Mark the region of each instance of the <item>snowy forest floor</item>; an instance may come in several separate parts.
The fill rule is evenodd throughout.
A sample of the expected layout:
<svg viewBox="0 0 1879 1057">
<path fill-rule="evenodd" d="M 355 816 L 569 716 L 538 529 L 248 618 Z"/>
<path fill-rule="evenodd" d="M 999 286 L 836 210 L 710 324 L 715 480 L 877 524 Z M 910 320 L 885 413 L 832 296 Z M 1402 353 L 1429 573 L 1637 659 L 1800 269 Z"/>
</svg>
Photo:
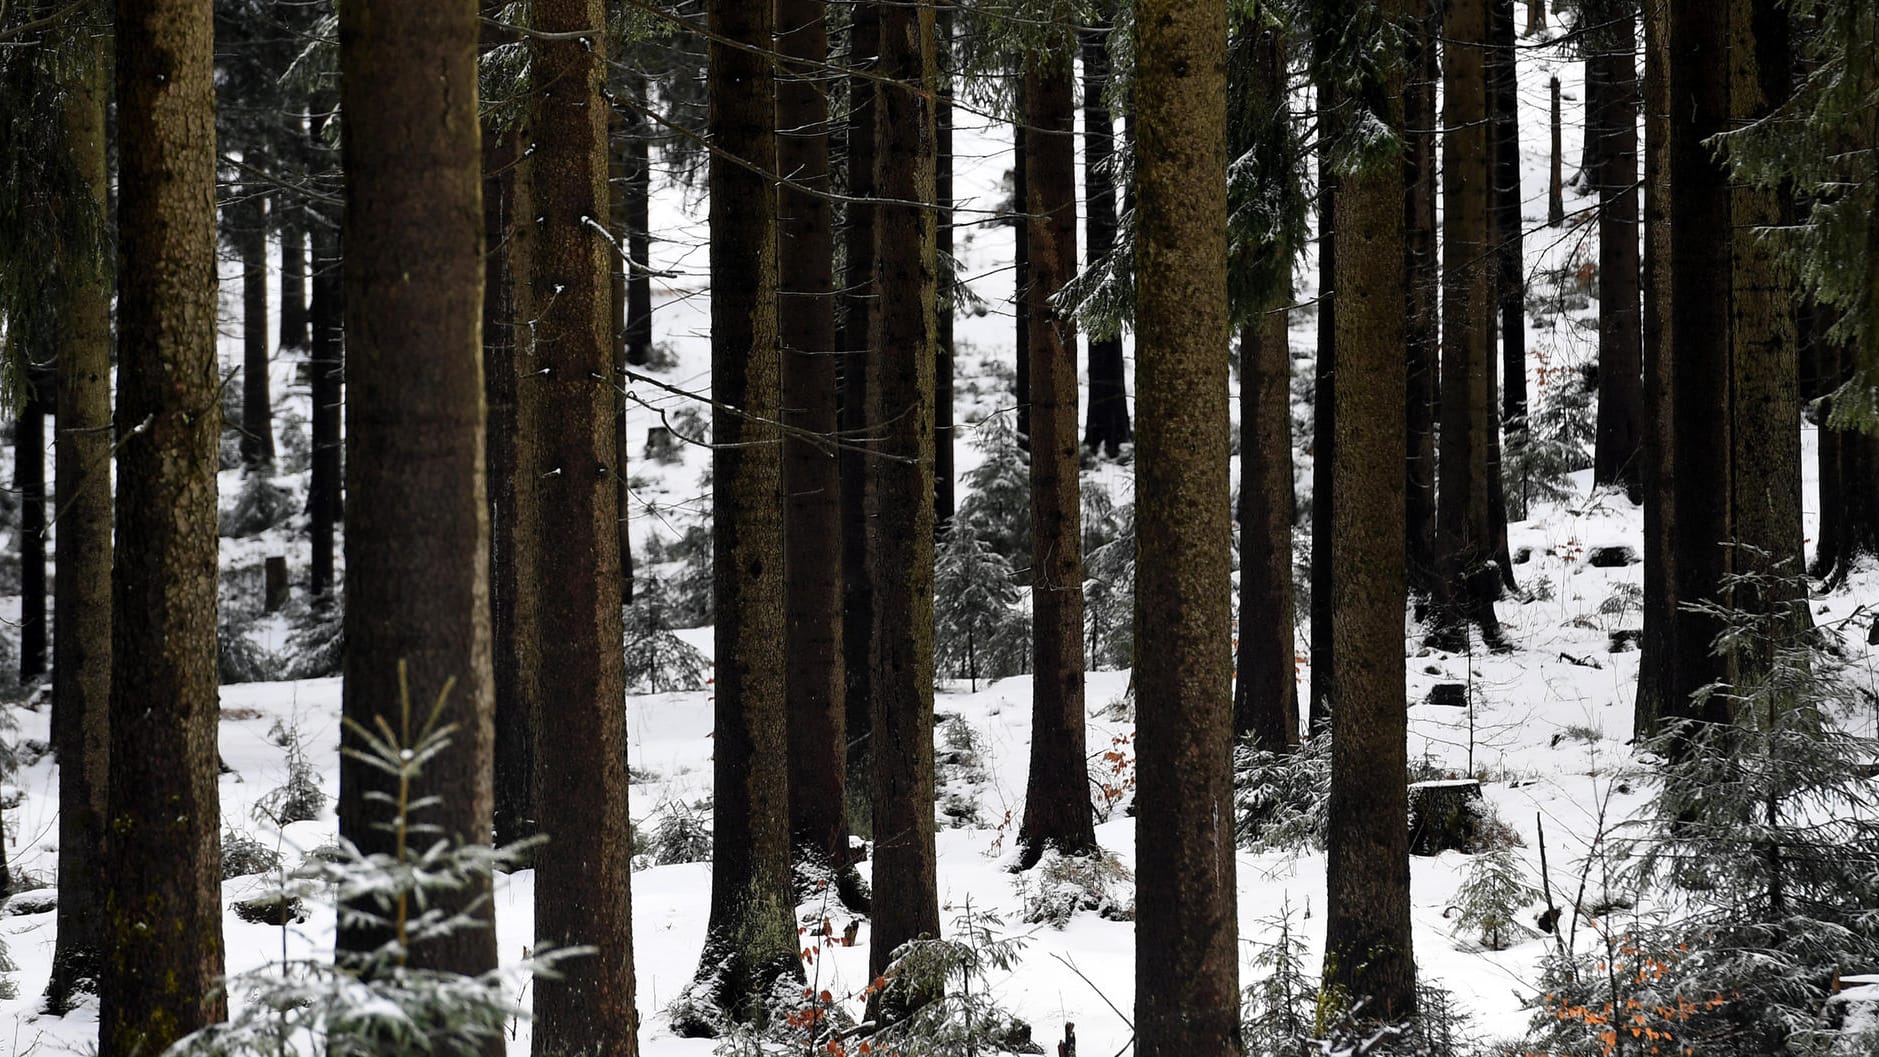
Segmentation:
<svg viewBox="0 0 1879 1057">
<path fill-rule="evenodd" d="M 1537 503 L 1509 528 L 1521 591 L 1499 606 L 1514 651 L 1457 655 L 1422 649 L 1419 628 L 1405 618 L 1411 756 L 1434 775 L 1479 777 L 1489 804 L 1521 840 L 1515 852 L 1530 884 L 1541 885 L 1539 829 L 1543 824 L 1554 900 L 1603 901 L 1594 844 L 1643 808 L 1648 790 L 1628 774 L 1637 652 L 1611 652 L 1611 632 L 1638 627 L 1641 565 L 1591 566 L 1597 548 L 1641 549 L 1641 511 L 1619 495 L 1591 491 L 1588 470 L 1574 475 L 1565 501 Z M 1041 888 L 1037 876 L 1010 873 L 1030 735 L 1029 678 L 1016 676 L 968 690 L 964 680 L 946 682 L 936 697 L 943 762 L 938 847 L 942 919 L 1029 936 L 1016 969 L 982 981 L 1048 1045 L 1073 1021 L 1090 1056 L 1125 1051 L 1133 996 L 1133 925 L 1086 910 L 1059 927 L 1023 923 Z M 283 851 L 289 864 L 334 837 L 340 682 L 330 678 L 225 685 L 221 737 L 223 830 Z M 1537 416 L 1596 354 L 1596 311 L 1582 267 L 1597 259 L 1587 199 L 1568 200 L 1569 225 L 1545 228 L 1548 76 L 1559 73 L 1575 114 L 1581 69 L 1544 49 L 1523 53 L 1520 108 L 1529 300 L 1529 381 Z M 971 425 L 1012 405 L 1011 229 L 989 216 L 1009 199 L 1010 134 L 960 111 L 955 161 L 960 200 L 958 255 L 986 310 L 957 319 L 959 477 L 978 461 Z M 1450 920 L 1470 857 L 1451 851 L 1411 862 L 1415 952 L 1423 978 L 1448 990 L 1482 1040 L 1523 1037 L 1538 990 L 1537 961 L 1552 939 L 1526 928 L 1506 951 L 1485 951 Z M 628 697 L 633 819 L 640 834 L 709 835 L 711 705 L 708 690 Z M 643 1050 L 651 1057 L 703 1057 L 713 1043 L 674 1038 L 662 1010 L 693 976 L 706 925 L 709 845 L 692 842 L 705 860 L 645 866 L 634 873 L 634 922 Z M 655 267 L 684 277 L 655 283 L 657 335 L 673 359 L 658 375 L 673 386 L 701 391 L 710 381 L 702 193 L 667 183 L 654 194 Z M 54 939 L 52 889 L 13 896 L 0 916 L 14 996 L 0 1001 L 0 1046 L 15 1052 L 89 1052 L 96 1028 L 95 999 L 62 1018 L 40 1013 Z M 1254 963 L 1284 913 L 1315 959 L 1322 943 L 1323 854 L 1242 853 L 1238 856 L 1243 986 L 1255 982 Z M 16 875 L 53 883 L 58 799 L 45 710 L 15 709 L 23 761 L 5 794 L 8 853 Z M 632 467 L 634 550 L 677 539 L 708 516 L 707 450 L 685 446 L 671 462 L 642 459 Z M 1088 674 L 1090 765 L 1126 785 L 1133 725 L 1126 670 Z M 225 918 L 229 971 L 331 948 L 333 919 L 330 908 L 286 929 Z M 257 818 L 256 805 L 289 777 L 280 731 L 296 731 L 329 801 L 317 819 L 276 828 Z M 1304 308 L 1291 316 L 1301 584 L 1308 531 L 1310 384 L 1316 317 Z M 223 540 L 223 568 L 254 576 L 264 555 L 287 554 L 299 598 L 308 558 L 303 516 L 255 538 Z M 499 879 L 496 908 L 502 958 L 515 959 L 532 943 L 532 875 L 525 871 Z M 867 975 L 866 922 L 854 947 L 829 947 L 808 971 L 858 1015 Z M 306 428 L 309 395 L 290 358 L 276 361 L 277 432 Z M 642 387 L 627 420 L 636 456 L 649 428 L 697 403 Z M 1101 809 L 1098 838 L 1127 870 L 1134 866 L 1134 827 L 1126 797 Z M 1822 626 L 1879 600 L 1879 583 L 1868 573 L 1814 602 Z M 1121 505 L 1132 495 L 1132 465 L 1103 462 L 1084 477 Z M 224 360 L 240 363 L 238 289 L 225 283 Z M 269 617 L 247 627 L 253 644 L 278 653 L 289 647 L 286 621 Z M 277 482 L 301 509 L 306 464 L 284 448 Z M 1854 670 L 1874 682 L 1873 651 L 1856 632 L 1842 635 Z M 1434 683 L 1465 683 L 1468 708 L 1423 704 Z M 1809 535 L 1816 510 L 1812 427 L 1803 432 Z M 227 906 L 267 888 L 265 874 L 225 882 Z M 1312 675 L 1301 594 L 1298 633 L 1301 701 Z M 1592 917 L 1567 912 L 1578 945 L 1591 943 Z M 1300 268 L 1300 303 L 1316 296 L 1314 261 Z M 222 474 L 225 509 L 241 489 L 241 470 Z M 679 633 L 709 656 L 709 627 Z M 1126 878 L 1109 895 L 1115 906 L 1133 905 Z M 1577 123 L 1566 127 L 1566 158 L 1578 158 Z M 528 1026 L 521 1023 L 509 1052 L 527 1054 Z M 668 575 L 672 569 L 641 560 L 641 577 Z M 18 598 L 0 600 L 0 617 L 17 618 Z M 824 907 L 805 903 L 804 923 L 820 922 Z M 1541 907 L 1537 899 L 1520 917 L 1529 926 Z"/>
</svg>

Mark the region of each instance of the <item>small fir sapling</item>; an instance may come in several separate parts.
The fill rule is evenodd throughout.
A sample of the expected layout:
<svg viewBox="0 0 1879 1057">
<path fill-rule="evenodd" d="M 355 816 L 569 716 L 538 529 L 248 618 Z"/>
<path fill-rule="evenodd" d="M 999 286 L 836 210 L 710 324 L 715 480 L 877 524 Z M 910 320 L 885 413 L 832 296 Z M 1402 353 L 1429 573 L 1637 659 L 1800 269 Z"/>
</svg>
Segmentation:
<svg viewBox="0 0 1879 1057">
<path fill-rule="evenodd" d="M 976 427 L 971 445 L 983 455 L 979 463 L 965 475 L 964 485 L 967 495 L 955 514 L 954 527 L 968 523 L 984 544 L 1006 560 L 1012 568 L 1015 582 L 1028 583 L 1031 545 L 1030 510 L 1030 472 L 1027 454 L 1018 445 L 1014 417 L 1000 414 L 988 417 Z"/>
<path fill-rule="evenodd" d="M 1236 747 L 1234 759 L 1235 816 L 1238 844 L 1252 851 L 1279 850 L 1295 853 L 1324 849 L 1327 834 L 1332 734 L 1327 730 L 1307 740 L 1293 753 L 1275 753 L 1244 744 Z"/>
<path fill-rule="evenodd" d="M 1510 845 L 1499 844 L 1474 855 L 1468 875 L 1460 888 L 1455 908 L 1454 929 L 1457 934 L 1475 934 L 1486 949 L 1503 951 L 1519 937 L 1530 932 L 1519 920 L 1526 907 L 1539 897 L 1539 891 L 1525 881 L 1521 864 Z"/>
<path fill-rule="evenodd" d="M 1251 967 L 1258 979 L 1243 990 L 1241 1011 L 1242 1031 L 1247 1053 L 1284 1057 L 1304 1057 L 1317 1051 L 1312 1036 L 1317 1011 L 1319 968 L 1308 944 L 1295 926 L 1293 909 L 1287 899 L 1277 913 L 1260 921 L 1255 934 L 1271 937 L 1268 941 L 1255 943 L 1256 952 Z"/>
<path fill-rule="evenodd" d="M 973 910 L 969 904 L 953 922 L 952 937 L 913 940 L 899 947 L 884 975 L 868 985 L 870 1012 L 893 1010 L 881 1029 L 868 1040 L 872 1051 L 907 1057 L 953 1057 L 960 1054 L 1042 1054 L 1044 1049 L 1032 1040 L 1031 1026 L 1011 1013 L 998 1000 L 997 980 L 1010 976 L 1030 937 L 1004 934 L 1002 917 L 994 913 Z"/>
<path fill-rule="evenodd" d="M 1111 507 L 1105 490 L 1091 489 L 1103 499 L 1084 505 L 1085 617 L 1089 643 L 1089 661 L 1091 668 L 1124 668 L 1133 665 L 1135 553 L 1134 504 Z"/>
<path fill-rule="evenodd" d="M 934 612 L 935 664 L 940 671 L 967 678 L 975 693 L 979 680 L 1001 678 L 1022 672 L 1028 657 L 1028 627 L 1023 615 L 1016 607 L 1019 597 L 1010 563 L 982 539 L 977 521 L 961 516 L 947 533 L 936 556 Z"/>
<path fill-rule="evenodd" d="M 625 677 L 631 693 L 664 693 L 705 689 L 710 677 L 711 662 L 699 651 L 673 634 L 670 616 L 673 606 L 668 597 L 668 589 L 662 581 L 648 580 L 636 591 L 634 600 L 624 610 Z"/>
</svg>

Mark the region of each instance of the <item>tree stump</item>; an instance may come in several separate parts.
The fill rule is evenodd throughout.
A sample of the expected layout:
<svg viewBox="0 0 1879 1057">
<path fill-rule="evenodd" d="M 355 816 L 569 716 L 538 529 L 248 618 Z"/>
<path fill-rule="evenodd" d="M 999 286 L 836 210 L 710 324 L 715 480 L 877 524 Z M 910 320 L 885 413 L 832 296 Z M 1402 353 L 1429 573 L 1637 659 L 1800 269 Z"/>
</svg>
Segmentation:
<svg viewBox="0 0 1879 1057">
<path fill-rule="evenodd" d="M 1413 855 L 1432 856 L 1446 850 L 1465 851 L 1473 845 L 1484 802 L 1479 781 L 1473 779 L 1416 782 L 1409 786 L 1410 850 Z"/>
<path fill-rule="evenodd" d="M 1633 547 L 1621 546 L 1603 546 L 1591 548 L 1587 555 L 1587 564 L 1593 567 L 1606 568 L 1624 567 L 1641 561 Z"/>
<path fill-rule="evenodd" d="M 288 598 L 289 591 L 287 561 L 285 556 L 267 556 L 264 567 L 265 575 L 265 612 L 272 613 L 279 611 L 285 604 Z"/>
<path fill-rule="evenodd" d="M 645 450 L 645 457 L 650 460 L 662 462 L 668 461 L 676 455 L 676 441 L 671 430 L 664 426 L 656 426 L 648 429 Z"/>
<path fill-rule="evenodd" d="M 1468 704 L 1468 690 L 1465 684 L 1457 682 L 1445 682 L 1432 685 L 1424 701 L 1426 705 L 1459 708 L 1466 708 Z"/>
</svg>

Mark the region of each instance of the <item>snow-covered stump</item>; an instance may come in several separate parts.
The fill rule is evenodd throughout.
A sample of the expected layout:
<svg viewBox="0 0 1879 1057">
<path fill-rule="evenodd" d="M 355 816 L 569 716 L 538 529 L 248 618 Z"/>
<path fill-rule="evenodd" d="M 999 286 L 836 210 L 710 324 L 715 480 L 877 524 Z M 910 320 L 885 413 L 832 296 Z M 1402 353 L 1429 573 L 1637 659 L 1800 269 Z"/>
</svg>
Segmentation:
<svg viewBox="0 0 1879 1057">
<path fill-rule="evenodd" d="M 1473 846 L 1484 803 L 1480 782 L 1473 778 L 1412 783 L 1409 788 L 1410 850 L 1413 855 L 1432 856 L 1446 850 L 1466 851 Z"/>
</svg>

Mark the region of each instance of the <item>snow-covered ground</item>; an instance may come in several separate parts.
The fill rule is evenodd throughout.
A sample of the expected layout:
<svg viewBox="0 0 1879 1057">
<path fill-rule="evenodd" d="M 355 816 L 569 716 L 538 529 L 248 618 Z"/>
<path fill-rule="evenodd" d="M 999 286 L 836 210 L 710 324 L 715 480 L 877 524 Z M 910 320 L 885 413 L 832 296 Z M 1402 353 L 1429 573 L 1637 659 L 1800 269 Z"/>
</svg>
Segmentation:
<svg viewBox="0 0 1879 1057">
<path fill-rule="evenodd" d="M 1592 568 L 1585 559 L 1595 546 L 1641 547 L 1641 512 L 1619 496 L 1591 492 L 1587 472 L 1576 477 L 1573 498 L 1509 526 L 1523 595 L 1499 606 L 1516 651 L 1462 656 L 1426 652 L 1406 620 L 1411 753 L 1442 773 L 1481 777 L 1488 800 L 1525 843 L 1515 853 L 1537 888 L 1542 824 L 1555 900 L 1569 902 L 1595 836 L 1640 809 L 1645 792 L 1616 776 L 1628 757 L 1637 653 L 1609 653 L 1607 632 L 1637 626 L 1641 567 Z M 995 914 L 1030 940 L 1016 971 L 985 982 L 1048 1043 L 1073 1021 L 1089 1055 L 1123 1052 L 1133 998 L 1133 925 L 1080 912 L 1062 930 L 1021 924 L 1033 878 L 1008 872 L 1022 803 L 1030 723 L 1028 677 L 965 689 L 962 683 L 941 687 L 935 709 L 971 729 L 982 766 L 973 774 L 942 768 L 945 789 L 976 804 L 975 824 L 939 830 L 941 919 Z M 958 255 L 989 312 L 957 319 L 961 478 L 979 460 L 965 425 L 1011 406 L 989 367 L 1012 361 L 1010 228 L 991 222 L 1010 163 L 1009 133 L 961 110 L 954 157 L 961 202 Z M 254 815 L 255 802 L 287 779 L 285 752 L 269 735 L 276 722 L 298 730 L 328 796 L 336 792 L 339 681 L 317 680 L 224 686 L 221 753 L 233 772 L 221 778 L 224 826 L 295 854 L 332 839 L 333 813 L 274 832 Z M 1595 352 L 1595 303 L 1547 312 L 1555 276 L 1597 256 L 1592 227 L 1545 228 L 1548 76 L 1557 71 L 1566 85 L 1568 115 L 1577 115 L 1581 69 L 1545 49 L 1522 51 L 1521 112 L 1530 303 L 1530 384 L 1536 402 Z M 1411 863 L 1415 952 L 1423 977 L 1451 991 L 1483 1038 L 1522 1036 L 1535 998 L 1542 938 L 1527 933 L 1510 949 L 1490 953 L 1454 931 L 1449 915 L 1469 857 L 1451 852 Z M 674 1038 L 662 1010 L 691 978 L 705 933 L 708 863 L 643 868 L 634 875 L 635 954 L 648 1057 L 703 1057 L 712 1043 Z M 628 698 L 633 817 L 643 833 L 710 792 L 711 704 L 703 691 Z M 656 281 L 657 334 L 677 359 L 660 377 L 685 390 L 709 386 L 705 224 L 699 194 L 665 186 L 654 199 L 654 266 L 677 277 Z M 86 1053 L 96 1034 L 95 1000 L 62 1018 L 39 1013 L 53 945 L 53 917 L 44 890 L 14 899 L 0 919 L 17 997 L 0 1000 L 0 1049 Z M 1253 982 L 1253 961 L 1283 911 L 1315 952 L 1323 943 L 1324 857 L 1242 853 L 1238 856 L 1243 983 Z M 655 538 L 674 539 L 706 506 L 707 451 L 686 447 L 677 462 L 633 464 L 635 553 Z M 14 775 L 19 801 L 6 812 L 8 851 L 15 873 L 52 881 L 56 856 L 56 773 L 43 755 Z M 287 930 L 225 918 L 229 971 L 249 970 L 287 951 L 312 952 L 331 946 L 331 910 Z M 1127 671 L 1093 671 L 1087 678 L 1092 765 L 1120 738 L 1126 771 L 1133 724 L 1110 706 L 1125 694 Z M 501 880 L 496 899 L 502 958 L 517 959 L 531 942 L 532 875 L 524 871 Z M 868 954 L 865 924 L 855 947 L 830 947 L 815 963 L 816 982 L 859 1012 Z M 287 553 L 300 591 L 307 551 L 300 517 L 284 532 L 223 544 L 225 564 L 256 564 L 264 554 Z M 689 401 L 640 385 L 627 421 L 636 454 L 648 429 Z M 1096 830 L 1103 846 L 1133 867 L 1134 821 L 1117 809 Z M 1870 576 L 1816 601 L 1816 614 L 1830 621 L 1876 595 Z M 1307 309 L 1292 317 L 1293 366 L 1309 378 L 1316 320 Z M 275 368 L 276 400 L 306 420 L 308 394 L 284 359 Z M 1464 710 L 1420 704 L 1435 682 L 1467 682 L 1475 707 Z M 1089 475 L 1125 503 L 1132 488 L 1132 467 L 1106 464 Z M 239 363 L 238 289 L 226 287 L 225 359 Z M 49 715 L 16 708 L 21 744 L 46 742 Z M 1815 482 L 1812 430 L 1804 434 L 1808 523 L 1814 525 Z M 260 891 L 266 879 L 250 876 L 224 883 L 225 904 Z M 277 620 L 256 627 L 260 644 L 279 650 L 287 632 Z M 1869 647 L 1855 634 L 1846 643 L 1857 669 L 1872 672 Z M 1300 269 L 1300 302 L 1317 293 L 1310 260 Z M 1302 500 L 1311 476 L 1302 436 L 1297 461 Z M 1313 672 L 1300 625 L 1301 695 Z M 1566 159 L 1578 159 L 1577 122 L 1565 128 Z M 682 633 L 708 654 L 709 628 Z M 239 470 L 223 474 L 225 503 L 239 485 Z M 528 1027 L 521 1024 L 510 1052 L 527 1053 Z M 301 497 L 303 473 L 280 480 Z M 823 907 L 805 903 L 805 920 L 820 921 Z M 5 599 L 0 616 L 15 617 L 18 600 Z"/>
</svg>

